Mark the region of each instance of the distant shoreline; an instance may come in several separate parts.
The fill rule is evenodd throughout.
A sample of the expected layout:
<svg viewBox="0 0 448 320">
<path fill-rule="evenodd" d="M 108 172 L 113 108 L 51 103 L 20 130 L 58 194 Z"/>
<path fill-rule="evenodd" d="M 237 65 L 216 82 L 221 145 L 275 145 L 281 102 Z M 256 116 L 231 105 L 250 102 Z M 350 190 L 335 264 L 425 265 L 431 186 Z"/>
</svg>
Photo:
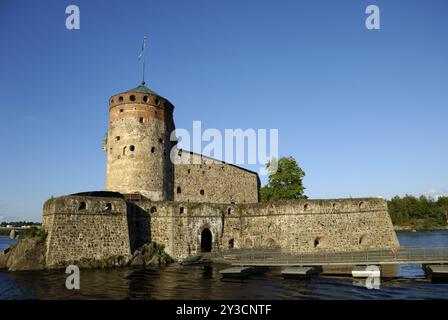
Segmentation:
<svg viewBox="0 0 448 320">
<path fill-rule="evenodd" d="M 432 228 L 416 228 L 412 226 L 394 226 L 394 230 L 397 231 L 414 231 L 412 230 L 421 231 L 439 231 L 448 230 L 448 226 L 443 226 Z"/>
</svg>

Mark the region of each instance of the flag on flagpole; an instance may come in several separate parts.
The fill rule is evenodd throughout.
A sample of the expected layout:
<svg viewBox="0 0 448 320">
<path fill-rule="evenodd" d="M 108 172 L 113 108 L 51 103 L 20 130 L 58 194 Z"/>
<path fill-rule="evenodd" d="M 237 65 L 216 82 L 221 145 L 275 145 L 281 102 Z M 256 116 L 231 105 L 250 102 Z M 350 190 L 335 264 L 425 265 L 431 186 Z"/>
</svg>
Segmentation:
<svg viewBox="0 0 448 320">
<path fill-rule="evenodd" d="M 144 36 L 144 40 L 143 41 L 141 53 L 140 53 L 138 58 L 139 60 L 143 57 L 144 51 L 146 47 L 147 42 L 147 38 L 148 37 Z"/>
</svg>

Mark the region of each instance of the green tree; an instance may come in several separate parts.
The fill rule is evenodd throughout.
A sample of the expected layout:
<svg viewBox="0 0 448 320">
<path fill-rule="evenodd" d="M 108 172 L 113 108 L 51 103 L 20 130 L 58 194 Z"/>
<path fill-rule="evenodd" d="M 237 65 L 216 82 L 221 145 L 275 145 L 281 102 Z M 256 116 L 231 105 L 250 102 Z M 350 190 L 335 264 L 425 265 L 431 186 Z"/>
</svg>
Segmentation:
<svg viewBox="0 0 448 320">
<path fill-rule="evenodd" d="M 397 196 L 388 201 L 388 205 L 389 211 L 393 224 L 398 225 L 406 225 L 418 229 L 428 229 L 442 227 L 447 225 L 448 209 L 448 198 L 444 197 L 440 197 L 436 202 L 434 199 L 421 196 L 417 198 L 411 195 L 407 195 L 402 198 Z"/>
<path fill-rule="evenodd" d="M 294 199 L 304 199 L 308 198 L 304 194 L 305 189 L 302 182 L 303 177 L 305 176 L 305 172 L 299 167 L 296 161 L 293 157 L 283 157 L 278 160 L 274 159 L 266 164 L 267 171 L 270 172 L 267 185 L 262 187 L 260 191 L 261 201 L 272 201 Z M 274 173 L 271 171 L 277 167 Z"/>
</svg>

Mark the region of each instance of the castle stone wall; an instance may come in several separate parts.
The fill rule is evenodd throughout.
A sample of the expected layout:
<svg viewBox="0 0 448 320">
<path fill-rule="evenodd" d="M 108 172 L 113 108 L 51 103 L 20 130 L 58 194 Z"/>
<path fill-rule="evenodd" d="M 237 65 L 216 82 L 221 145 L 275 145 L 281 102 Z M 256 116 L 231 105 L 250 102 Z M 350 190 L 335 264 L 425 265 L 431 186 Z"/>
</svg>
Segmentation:
<svg viewBox="0 0 448 320">
<path fill-rule="evenodd" d="M 56 266 L 85 259 L 93 259 L 98 260 L 114 256 L 130 257 L 136 248 L 150 239 L 150 225 L 147 214 L 138 207 L 121 199 L 111 198 L 76 196 L 68 196 L 48 200 L 44 205 L 43 218 L 43 227 L 48 233 L 46 243 L 46 262 L 48 266 Z"/>
<path fill-rule="evenodd" d="M 179 162 L 175 164 L 174 189 L 174 201 L 178 202 L 223 203 L 232 203 L 236 204 L 245 203 L 254 203 L 258 202 L 259 194 L 259 180 L 258 175 L 254 172 L 204 156 L 190 152 L 179 150 Z"/>
<path fill-rule="evenodd" d="M 206 228 L 212 232 L 213 252 L 229 248 L 231 242 L 234 248 L 262 248 L 277 247 L 283 250 L 295 253 L 308 253 L 324 251 L 333 252 L 359 251 L 376 249 L 387 250 L 395 250 L 399 245 L 387 208 L 386 201 L 379 199 L 344 199 L 340 200 L 305 200 L 239 205 L 172 203 L 145 203 L 140 205 L 151 211 L 151 220 L 152 240 L 166 245 L 168 252 L 178 259 L 193 254 L 201 253 L 201 233 Z"/>
<path fill-rule="evenodd" d="M 386 200 L 377 199 L 296 200 L 268 203 L 244 204 L 221 204 L 178 202 L 157 202 L 145 201 L 130 203 L 118 198 L 68 196 L 49 200 L 44 205 L 43 225 L 48 232 L 47 243 L 47 265 L 55 265 L 69 261 L 77 261 L 83 258 L 101 259 L 112 256 L 129 256 L 143 243 L 150 241 L 165 245 L 166 250 L 173 258 L 178 259 L 201 253 L 203 246 L 201 235 L 206 228 L 212 233 L 212 252 L 218 252 L 231 248 L 275 248 L 294 253 L 335 252 L 352 252 L 368 250 L 396 250 L 399 245 L 387 208 Z M 85 203 L 87 207 L 80 207 L 80 203 Z"/>
</svg>

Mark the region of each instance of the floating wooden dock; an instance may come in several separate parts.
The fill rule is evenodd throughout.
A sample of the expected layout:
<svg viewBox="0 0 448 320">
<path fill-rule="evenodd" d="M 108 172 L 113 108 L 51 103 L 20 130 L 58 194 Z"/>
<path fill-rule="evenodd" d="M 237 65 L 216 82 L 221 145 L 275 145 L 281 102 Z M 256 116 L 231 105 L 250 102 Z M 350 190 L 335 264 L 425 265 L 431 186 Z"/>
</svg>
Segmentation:
<svg viewBox="0 0 448 320">
<path fill-rule="evenodd" d="M 220 274 L 224 277 L 228 277 L 239 278 L 248 276 L 257 272 L 255 267 L 230 267 L 232 268 L 225 269 L 220 271 Z"/>
<path fill-rule="evenodd" d="M 281 273 L 284 278 L 309 278 L 314 275 L 318 275 L 321 271 L 321 268 L 316 267 L 312 266 L 304 266 L 306 267 L 301 266 L 298 266 L 294 267 L 288 267 L 284 269 L 283 269 Z"/>
<path fill-rule="evenodd" d="M 423 268 L 427 276 L 432 279 L 437 280 L 448 280 L 448 265 L 424 265 Z"/>
<path fill-rule="evenodd" d="M 220 274 L 224 277 L 243 278 L 254 274 L 258 274 L 263 273 L 269 270 L 269 268 L 265 267 L 242 266 L 236 266 L 226 269 L 222 270 L 221 269 Z"/>
<path fill-rule="evenodd" d="M 448 247 L 433 247 L 429 248 L 417 247 L 412 248 L 408 247 L 402 247 L 398 252 L 384 251 L 367 251 L 345 252 L 325 252 L 298 254 L 278 251 L 273 251 L 247 250 L 239 252 L 235 251 L 232 255 L 226 252 L 224 256 L 232 258 L 227 260 L 234 266 L 270 266 L 274 267 L 301 266 L 318 266 L 371 265 L 386 265 L 409 264 L 448 264 Z"/>
<path fill-rule="evenodd" d="M 266 267 L 282 267 L 286 269 L 281 273 L 287 276 L 295 274 L 300 277 L 307 277 L 310 272 L 309 268 L 319 268 L 324 269 L 322 273 L 326 273 L 325 268 L 346 268 L 349 275 L 351 270 L 352 277 L 362 278 L 371 277 L 380 277 L 382 269 L 403 264 L 421 264 L 427 275 L 433 279 L 448 279 L 448 247 L 402 247 L 397 251 L 377 250 L 373 250 L 349 252 L 326 252 L 306 253 L 300 254 L 276 250 L 238 249 L 227 250 L 222 253 L 225 261 L 236 267 L 246 268 L 251 267 L 259 268 Z"/>
</svg>

